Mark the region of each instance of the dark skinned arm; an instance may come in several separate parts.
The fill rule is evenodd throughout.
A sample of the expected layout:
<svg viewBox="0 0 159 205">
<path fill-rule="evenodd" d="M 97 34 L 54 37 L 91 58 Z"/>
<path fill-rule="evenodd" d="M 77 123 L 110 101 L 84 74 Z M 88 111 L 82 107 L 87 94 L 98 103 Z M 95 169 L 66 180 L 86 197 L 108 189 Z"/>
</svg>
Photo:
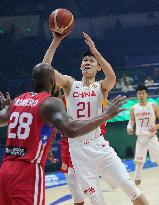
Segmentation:
<svg viewBox="0 0 159 205">
<path fill-rule="evenodd" d="M 40 108 L 41 116 L 45 123 L 47 123 L 50 127 L 54 126 L 59 130 L 65 134 L 67 136 L 71 138 L 77 137 L 88 133 L 100 126 L 100 124 L 114 117 L 125 109 L 120 109 L 120 107 L 124 104 L 123 99 L 125 99 L 125 97 L 118 96 L 109 104 L 102 114 L 95 117 L 91 119 L 85 120 L 73 120 L 70 115 L 66 112 L 64 104 L 61 100 L 56 98 L 52 97 L 47 98 L 43 103 Z"/>
</svg>

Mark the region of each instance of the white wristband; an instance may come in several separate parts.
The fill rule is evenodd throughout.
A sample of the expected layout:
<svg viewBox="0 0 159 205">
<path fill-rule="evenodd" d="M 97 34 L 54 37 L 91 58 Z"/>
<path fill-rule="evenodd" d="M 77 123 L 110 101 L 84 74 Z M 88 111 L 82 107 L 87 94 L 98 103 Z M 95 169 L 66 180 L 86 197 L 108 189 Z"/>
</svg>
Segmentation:
<svg viewBox="0 0 159 205">
<path fill-rule="evenodd" d="M 129 119 L 129 122 L 127 126 L 127 129 L 133 129 L 134 125 L 134 121 L 130 121 Z"/>
</svg>

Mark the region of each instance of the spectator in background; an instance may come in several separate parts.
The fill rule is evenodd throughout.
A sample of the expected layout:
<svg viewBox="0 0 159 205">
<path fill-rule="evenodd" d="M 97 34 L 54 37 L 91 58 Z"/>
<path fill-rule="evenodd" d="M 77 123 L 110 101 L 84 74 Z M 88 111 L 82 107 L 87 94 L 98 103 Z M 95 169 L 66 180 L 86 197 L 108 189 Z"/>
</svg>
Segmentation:
<svg viewBox="0 0 159 205">
<path fill-rule="evenodd" d="M 121 79 L 117 79 L 117 84 L 116 82 L 115 88 L 120 89 L 121 89 Z"/>
<path fill-rule="evenodd" d="M 121 78 L 121 83 L 126 81 L 130 83 L 128 84 L 132 84 L 133 82 L 133 78 L 129 76 L 125 73 L 124 72 Z"/>
<path fill-rule="evenodd" d="M 132 85 L 131 86 L 130 81 L 126 80 L 126 77 L 121 83 L 121 90 L 126 93 L 129 91 L 134 91 L 134 89 Z"/>
<path fill-rule="evenodd" d="M 144 84 L 145 82 L 145 86 L 151 86 L 154 82 L 154 80 L 150 77 L 152 76 L 149 76 L 145 79 Z"/>
</svg>

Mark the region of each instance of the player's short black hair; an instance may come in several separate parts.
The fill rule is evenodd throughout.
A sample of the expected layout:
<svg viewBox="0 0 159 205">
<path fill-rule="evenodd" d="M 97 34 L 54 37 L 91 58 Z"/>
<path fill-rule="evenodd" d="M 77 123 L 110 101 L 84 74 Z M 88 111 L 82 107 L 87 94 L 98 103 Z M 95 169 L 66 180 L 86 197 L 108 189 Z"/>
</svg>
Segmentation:
<svg viewBox="0 0 159 205">
<path fill-rule="evenodd" d="M 136 94 L 138 91 L 142 91 L 145 90 L 147 94 L 148 92 L 148 88 L 144 85 L 138 85 L 136 89 Z"/>
<path fill-rule="evenodd" d="M 82 58 L 82 59 L 87 56 L 91 56 L 95 57 L 93 53 L 89 51 L 87 51 L 83 53 Z"/>
<path fill-rule="evenodd" d="M 97 60 L 95 56 L 94 55 L 92 52 L 88 51 L 84 52 L 82 56 L 82 61 L 84 57 L 88 56 L 92 56 Z M 99 66 L 99 62 L 97 61 L 98 63 Z"/>
</svg>

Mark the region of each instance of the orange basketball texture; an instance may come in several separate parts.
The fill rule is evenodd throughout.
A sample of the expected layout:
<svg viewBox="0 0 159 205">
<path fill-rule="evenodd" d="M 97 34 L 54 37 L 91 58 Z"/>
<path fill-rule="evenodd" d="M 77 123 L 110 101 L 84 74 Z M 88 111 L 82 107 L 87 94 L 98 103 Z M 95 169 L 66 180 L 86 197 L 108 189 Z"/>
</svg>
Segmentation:
<svg viewBox="0 0 159 205">
<path fill-rule="evenodd" d="M 49 24 L 50 30 L 55 32 L 59 34 L 64 34 L 68 33 L 72 30 L 74 23 L 74 19 L 73 14 L 69 11 L 65 9 L 59 8 L 61 9 L 56 9 L 56 10 L 52 12 L 49 18 Z"/>
</svg>

